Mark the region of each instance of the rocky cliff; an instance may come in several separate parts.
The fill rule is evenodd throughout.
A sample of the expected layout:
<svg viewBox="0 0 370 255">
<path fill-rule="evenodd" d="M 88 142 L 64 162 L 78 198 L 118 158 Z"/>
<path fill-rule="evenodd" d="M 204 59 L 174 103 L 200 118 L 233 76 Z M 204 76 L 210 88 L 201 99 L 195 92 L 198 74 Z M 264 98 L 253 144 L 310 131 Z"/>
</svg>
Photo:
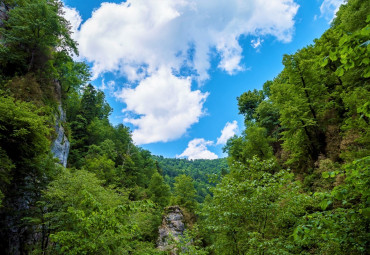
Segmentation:
<svg viewBox="0 0 370 255">
<path fill-rule="evenodd" d="M 57 136 L 53 142 L 51 150 L 54 156 L 54 157 L 59 159 L 60 164 L 66 167 L 70 147 L 70 143 L 66 135 L 65 129 L 63 125 L 66 123 L 66 114 L 62 106 L 62 97 L 61 86 L 60 82 L 56 80 L 54 83 L 55 94 L 57 98 L 58 102 L 58 111 L 55 116 L 56 121 L 55 122 L 55 131 Z"/>
<path fill-rule="evenodd" d="M 4 26 L 3 25 L 3 21 L 7 19 L 7 9 L 8 9 L 4 2 L 2 1 L 0 1 L 0 27 Z"/>
<path fill-rule="evenodd" d="M 65 168 L 67 164 L 68 155 L 70 147 L 70 143 L 65 133 L 65 130 L 63 126 L 66 120 L 65 112 L 63 109 L 61 104 L 59 104 L 58 108 L 59 114 L 57 114 L 56 118 L 56 122 L 55 129 L 57 136 L 53 143 L 52 148 L 51 150 L 55 157 L 59 159 L 60 164 L 62 164 Z"/>
<path fill-rule="evenodd" d="M 169 251 L 173 254 L 177 254 L 175 249 L 171 242 L 175 241 L 179 241 L 180 236 L 182 236 L 184 232 L 185 228 L 184 218 L 184 214 L 179 206 L 170 206 L 165 209 L 165 214 L 162 220 L 162 224 L 159 228 L 159 237 L 157 242 L 157 246 L 159 250 L 165 251 Z"/>
</svg>

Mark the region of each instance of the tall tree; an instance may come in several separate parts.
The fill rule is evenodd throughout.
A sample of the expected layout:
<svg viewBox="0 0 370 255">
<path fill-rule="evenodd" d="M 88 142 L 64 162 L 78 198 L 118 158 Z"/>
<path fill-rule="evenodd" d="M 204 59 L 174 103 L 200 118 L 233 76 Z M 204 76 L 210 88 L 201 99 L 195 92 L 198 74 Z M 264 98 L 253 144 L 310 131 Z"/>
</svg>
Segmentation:
<svg viewBox="0 0 370 255">
<path fill-rule="evenodd" d="M 162 208 L 168 205 L 170 196 L 170 188 L 168 184 L 165 184 L 163 177 L 158 173 L 157 172 L 152 175 L 151 180 L 149 184 L 148 191 L 149 196 L 152 201 L 157 204 Z"/>
<path fill-rule="evenodd" d="M 196 195 L 196 191 L 194 187 L 193 179 L 189 176 L 185 175 L 180 175 L 175 178 L 174 189 L 174 195 L 172 203 L 175 204 L 182 206 L 187 209 L 191 212 L 195 212 L 194 211 L 196 207 L 196 201 L 195 199 Z"/>
<path fill-rule="evenodd" d="M 23 75 L 28 71 L 43 68 L 50 57 L 51 51 L 55 50 L 67 52 L 71 51 L 77 54 L 77 50 L 75 42 L 70 38 L 69 23 L 61 16 L 61 2 L 57 0 L 27 0 L 23 1 L 14 1 L 14 6 L 8 12 L 8 18 L 4 23 L 4 28 L 0 28 L 3 42 L 0 47 L 0 58 L 1 74 L 11 76 L 18 72 Z"/>
</svg>

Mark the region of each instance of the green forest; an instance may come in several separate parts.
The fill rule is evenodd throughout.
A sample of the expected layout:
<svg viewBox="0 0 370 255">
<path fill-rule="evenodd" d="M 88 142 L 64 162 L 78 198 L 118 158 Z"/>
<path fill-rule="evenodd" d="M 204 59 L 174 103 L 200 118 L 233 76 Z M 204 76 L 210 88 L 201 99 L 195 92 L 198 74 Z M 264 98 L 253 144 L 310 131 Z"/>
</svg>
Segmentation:
<svg viewBox="0 0 370 255">
<path fill-rule="evenodd" d="M 83 62 L 76 62 L 72 56 L 78 55 L 76 42 L 71 38 L 71 26 L 62 14 L 62 3 L 57 0 L 6 0 L 0 2 L 5 12 L 0 21 L 0 254 L 261 254 L 369 254 L 370 200 L 370 5 L 364 0 L 349 0 L 339 10 L 329 29 L 313 43 L 282 59 L 284 69 L 273 80 L 264 82 L 262 90 L 247 91 L 229 104 L 237 104 L 245 125 L 241 135 L 229 139 L 224 149 L 227 159 L 207 160 L 169 159 L 156 155 L 133 144 L 130 129 L 122 124 L 112 125 L 108 118 L 113 111 L 102 92 L 89 83 L 91 76 L 89 66 Z M 177 205 L 184 211 L 186 230 L 179 240 L 173 240 L 171 251 L 157 250 L 158 230 L 167 207 Z M 60 143 L 69 148 L 68 163 L 56 157 L 53 148 L 59 134 L 57 130 L 64 130 Z"/>
<path fill-rule="evenodd" d="M 193 181 L 194 186 L 196 190 L 196 199 L 198 203 L 203 203 L 208 194 L 212 196 L 211 187 L 214 187 L 217 182 L 219 182 L 220 178 L 229 172 L 228 167 L 227 160 L 224 158 L 211 160 L 199 159 L 195 160 L 191 160 L 176 158 L 165 158 L 161 156 L 153 156 L 160 174 L 162 175 L 165 181 L 171 188 L 172 191 L 177 177 L 181 175 L 185 175 L 191 177 Z"/>
</svg>

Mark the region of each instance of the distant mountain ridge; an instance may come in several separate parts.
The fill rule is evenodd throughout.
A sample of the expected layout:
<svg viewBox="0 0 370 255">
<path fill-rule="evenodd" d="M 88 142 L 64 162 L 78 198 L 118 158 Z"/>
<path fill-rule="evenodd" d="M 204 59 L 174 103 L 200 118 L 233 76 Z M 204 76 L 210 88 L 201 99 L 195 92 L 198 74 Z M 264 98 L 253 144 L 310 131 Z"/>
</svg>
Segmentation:
<svg viewBox="0 0 370 255">
<path fill-rule="evenodd" d="M 155 160 L 158 171 L 164 176 L 165 182 L 169 184 L 172 188 L 175 181 L 174 178 L 177 176 L 184 174 L 190 176 L 194 181 L 194 185 L 197 192 L 197 202 L 203 202 L 206 196 L 211 193 L 209 189 L 213 184 L 210 180 L 219 180 L 221 176 L 229 172 L 229 168 L 227 164 L 227 158 L 213 159 L 214 160 L 202 159 L 192 160 L 176 158 L 165 158 L 162 156 L 153 156 L 154 161 Z"/>
</svg>

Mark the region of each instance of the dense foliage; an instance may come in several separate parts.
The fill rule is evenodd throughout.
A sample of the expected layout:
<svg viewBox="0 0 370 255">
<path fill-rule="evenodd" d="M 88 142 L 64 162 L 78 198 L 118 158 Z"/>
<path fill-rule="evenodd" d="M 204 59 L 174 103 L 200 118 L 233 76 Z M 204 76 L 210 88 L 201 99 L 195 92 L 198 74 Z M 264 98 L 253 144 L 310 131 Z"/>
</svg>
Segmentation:
<svg viewBox="0 0 370 255">
<path fill-rule="evenodd" d="M 201 159 L 195 160 L 191 160 L 176 158 L 165 158 L 161 156 L 152 156 L 156 162 L 157 167 L 164 177 L 166 183 L 170 185 L 173 190 L 176 177 L 180 175 L 185 175 L 191 177 L 193 180 L 196 191 L 196 198 L 197 202 L 202 203 L 207 195 L 212 195 L 210 188 L 219 180 L 221 176 L 227 174 L 229 168 L 227 164 L 227 160 L 224 158 L 220 159 L 208 160 Z"/>
<path fill-rule="evenodd" d="M 283 58 L 284 70 L 273 80 L 265 83 L 262 90 L 254 90 L 243 93 L 238 99 L 239 110 L 245 117 L 245 130 L 241 136 L 230 139 L 225 148 L 229 155 L 230 174 L 224 176 L 219 184 L 212 189 L 214 196 L 206 201 L 200 211 L 201 216 L 199 232 L 210 254 L 368 254 L 370 236 L 369 231 L 370 209 L 369 198 L 370 170 L 369 166 L 370 132 L 369 122 L 370 74 L 369 62 L 370 8 L 366 1 L 352 0 L 340 8 L 331 28 L 311 45 Z"/>
<path fill-rule="evenodd" d="M 77 54 L 75 42 L 70 37 L 69 24 L 62 16 L 61 2 L 56 0 L 10 0 L 4 2 L 7 11 L 5 20 L 1 22 L 0 55 L 0 196 L 1 233 L 0 250 L 8 254 L 144 254 L 156 254 L 155 243 L 163 207 L 169 204 L 170 197 L 169 188 L 159 174 L 150 153 L 134 145 L 128 128 L 122 125 L 113 126 L 108 122 L 108 117 L 112 110 L 105 100 L 104 93 L 87 84 L 90 74 L 87 65 L 72 60 L 71 53 Z M 65 109 L 67 118 L 58 120 L 58 125 L 62 125 L 71 144 L 67 169 L 57 164 L 51 152 L 51 145 L 56 136 L 54 129 L 56 121 Z"/>
</svg>

